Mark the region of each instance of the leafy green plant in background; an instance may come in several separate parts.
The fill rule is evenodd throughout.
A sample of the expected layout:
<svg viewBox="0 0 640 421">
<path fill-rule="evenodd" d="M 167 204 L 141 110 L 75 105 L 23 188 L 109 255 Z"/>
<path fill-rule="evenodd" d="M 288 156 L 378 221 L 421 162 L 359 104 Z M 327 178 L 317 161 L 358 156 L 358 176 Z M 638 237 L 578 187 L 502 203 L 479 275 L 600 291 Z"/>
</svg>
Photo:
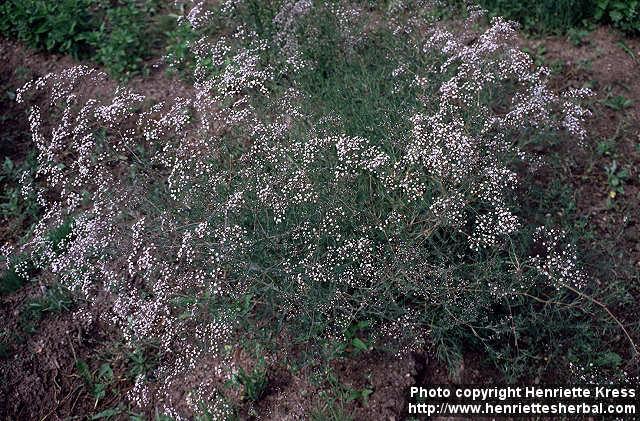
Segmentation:
<svg viewBox="0 0 640 421">
<path fill-rule="evenodd" d="M 20 315 L 20 324 L 24 332 L 28 334 L 32 334 L 36 332 L 40 321 L 47 313 L 57 313 L 69 310 L 73 304 L 71 293 L 66 289 L 59 285 L 54 285 L 46 290 L 42 296 L 28 301 L 24 306 Z"/>
<path fill-rule="evenodd" d="M 76 367 L 80 375 L 84 381 L 95 401 L 94 407 L 96 407 L 101 400 L 105 398 L 115 380 L 113 370 L 109 363 L 104 363 L 96 370 L 92 371 L 86 361 L 80 360 L 76 362 Z"/>
<path fill-rule="evenodd" d="M 596 0 L 596 10 L 594 15 L 595 21 L 606 22 L 610 22 L 616 27 L 626 32 L 636 34 L 640 33 L 640 1 L 636 0 Z"/>
<path fill-rule="evenodd" d="M 517 21 L 523 24 L 526 30 L 537 34 L 552 33 L 562 33 L 579 30 L 597 23 L 611 24 L 615 27 L 629 34 L 640 34 L 640 2 L 636 0 L 479 0 L 480 4 L 487 8 L 493 15 L 506 17 Z M 573 32 L 572 41 L 578 40 Z"/>
<path fill-rule="evenodd" d="M 500 16 L 520 22 L 528 30 L 537 33 L 563 33 L 571 28 L 582 26 L 583 22 L 592 19 L 596 10 L 593 0 L 480 0 L 480 4 L 488 9 L 492 15 Z"/>
<path fill-rule="evenodd" d="M 154 42 L 163 41 L 164 37 L 155 31 L 153 19 L 156 11 L 157 0 L 147 0 L 140 2 L 133 0 L 121 0 L 114 2 L 103 0 L 64 0 L 60 1 L 38 0 L 10 0 L 0 6 L 0 33 L 16 38 L 32 48 L 70 55 L 77 59 L 89 59 L 105 66 L 110 73 L 118 78 L 125 78 L 142 70 L 143 60 L 149 57 Z"/>
<path fill-rule="evenodd" d="M 243 398 L 252 402 L 257 402 L 265 393 L 267 389 L 268 381 L 266 364 L 263 356 L 258 356 L 256 365 L 251 370 L 247 371 L 241 367 L 230 382 L 243 386 Z"/>
<path fill-rule="evenodd" d="M 153 4 L 149 2 L 139 3 L 132 0 L 127 0 L 121 6 L 106 8 L 104 19 L 99 28 L 91 34 L 90 39 L 91 45 L 96 49 L 93 59 L 105 66 L 109 73 L 123 77 L 139 72 L 142 67 L 143 60 L 148 57 L 151 44 L 148 36 L 149 16 L 154 12 Z"/>
<path fill-rule="evenodd" d="M 25 194 L 21 192 L 19 186 L 20 180 L 32 179 L 35 173 L 37 166 L 34 153 L 30 153 L 22 163 L 18 164 L 6 156 L 0 172 L 0 185 L 2 188 L 0 195 L 0 219 L 4 223 L 8 223 L 13 228 L 19 228 L 36 218 L 40 210 L 36 200 L 35 193 L 31 191 Z"/>
<path fill-rule="evenodd" d="M 622 95 L 617 95 L 615 96 L 611 95 L 602 102 L 607 107 L 615 111 L 622 111 L 633 106 L 634 102 L 633 100 Z"/>
<path fill-rule="evenodd" d="M 607 176 L 607 180 L 609 188 L 609 198 L 613 199 L 619 194 L 624 194 L 624 186 L 625 182 L 629 179 L 629 173 L 627 169 L 619 167 L 619 163 L 615 160 L 613 160 L 610 165 L 605 166 L 605 171 Z"/>
<path fill-rule="evenodd" d="M 35 271 L 31 259 L 25 255 L 19 255 L 16 257 L 7 261 L 7 269 L 0 273 L 0 295 L 8 294 L 19 289 L 28 282 Z"/>
<path fill-rule="evenodd" d="M 96 28 L 90 13 L 91 0 L 62 0 L 58 1 L 38 0 L 9 0 L 0 6 L 0 32 L 7 35 L 14 36 L 31 47 L 53 52 L 69 54 L 76 58 L 86 57 L 91 48 L 86 36 Z"/>
</svg>

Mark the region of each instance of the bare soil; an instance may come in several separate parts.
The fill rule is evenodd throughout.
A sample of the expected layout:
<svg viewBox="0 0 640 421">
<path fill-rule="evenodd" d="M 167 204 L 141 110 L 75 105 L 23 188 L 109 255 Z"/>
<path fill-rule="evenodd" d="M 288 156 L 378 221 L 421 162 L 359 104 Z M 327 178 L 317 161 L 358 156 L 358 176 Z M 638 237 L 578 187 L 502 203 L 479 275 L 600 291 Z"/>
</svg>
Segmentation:
<svg viewBox="0 0 640 421">
<path fill-rule="evenodd" d="M 617 267 L 634 266 L 640 269 L 640 77 L 640 40 L 625 38 L 620 33 L 603 26 L 588 35 L 578 47 L 563 37 L 551 37 L 530 42 L 533 50 L 544 45 L 546 52 L 544 56 L 545 62 L 562 64 L 561 73 L 555 76 L 554 81 L 558 88 L 577 87 L 590 83 L 595 94 L 591 108 L 593 113 L 588 122 L 589 136 L 582 150 L 574 150 L 575 155 L 569 159 L 572 184 L 577 202 L 578 214 L 585 216 L 598 235 L 612 242 L 620 253 Z M 608 206 L 607 199 L 611 191 L 604 168 L 614 160 L 629 171 L 629 176 L 624 183 L 624 193 L 616 196 L 612 201 L 613 206 Z M 606 105 L 606 101 L 616 96 L 622 96 L 631 100 L 631 105 L 623 110 L 615 110 Z M 610 154 L 597 153 L 599 142 L 612 140 L 615 146 Z M 632 273 L 624 272 L 618 276 L 628 276 L 630 281 Z M 621 42 L 628 46 L 628 52 L 624 51 Z"/>
</svg>

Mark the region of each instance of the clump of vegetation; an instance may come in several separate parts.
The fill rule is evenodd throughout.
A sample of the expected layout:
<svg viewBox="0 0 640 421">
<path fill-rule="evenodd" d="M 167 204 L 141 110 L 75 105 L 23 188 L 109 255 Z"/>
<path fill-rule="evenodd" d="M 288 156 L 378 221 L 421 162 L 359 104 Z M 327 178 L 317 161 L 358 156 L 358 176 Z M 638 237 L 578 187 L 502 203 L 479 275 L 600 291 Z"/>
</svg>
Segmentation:
<svg viewBox="0 0 640 421">
<path fill-rule="evenodd" d="M 207 357 L 207 370 L 219 378 L 195 387 L 188 403 L 192 413 L 220 418 L 231 412 L 222 385 L 233 376 L 233 353 L 241 337 L 261 341 L 265 350 L 276 343 L 280 358 L 292 357 L 294 348 L 315 356 L 317 365 L 337 356 L 378 351 L 401 355 L 429 348 L 454 371 L 460 364 L 464 347 L 484 350 L 486 357 L 513 382 L 550 368 L 568 369 L 568 362 L 589 365 L 593 350 L 609 347 L 601 332 L 621 331 L 616 345 L 637 352 L 631 335 L 603 304 L 588 295 L 597 284 L 583 269 L 571 235 L 549 221 L 542 224 L 526 183 L 545 164 L 532 145 L 581 141 L 589 112 L 579 104 L 590 93 L 586 88 L 555 92 L 548 86 L 549 70 L 534 63 L 529 55 L 517 48 L 515 25 L 498 17 L 486 22 L 480 9 L 471 9 L 465 27 L 455 32 L 435 23 L 430 1 L 396 2 L 373 15 L 367 7 L 339 2 L 229 0 L 209 10 L 203 1 L 192 4 L 181 21 L 181 51 L 172 56 L 194 80 L 195 95 L 150 105 L 144 96 L 121 87 L 108 97 L 92 98 L 85 87 L 103 83 L 106 75 L 82 65 L 29 82 L 18 94 L 18 100 L 31 104 L 29 119 L 37 155 L 38 179 L 25 181 L 23 191 L 36 191 L 43 211 L 32 236 L 12 253 L 29 253 L 34 265 L 82 298 L 77 316 L 88 324 L 97 320 L 120 331 L 132 349 L 152 341 L 160 349 L 154 386 L 139 372 L 129 399 L 143 409 L 152 402 L 171 417 L 182 417 L 171 401 L 175 385 Z M 261 370 L 235 374 L 248 400 L 259 400 L 266 387 L 266 373 Z M 550 350 L 559 332 L 580 337 L 580 349 L 564 342 Z M 571 352 L 571 359 L 540 363 L 542 352 L 558 356 Z M 588 314 L 606 311 L 584 331 Z M 367 388 L 353 398 L 367 400 Z M 623 376 L 616 363 L 611 376 Z"/>
<path fill-rule="evenodd" d="M 5 157 L 0 174 L 0 187 L 2 187 L 2 193 L 0 193 L 0 220 L 6 225 L 9 230 L 16 232 L 21 232 L 25 226 L 27 226 L 38 216 L 40 209 L 33 191 L 25 192 L 20 192 L 20 183 L 26 184 L 33 179 L 36 171 L 35 154 L 29 154 L 22 164 L 18 165 L 8 157 Z"/>
<path fill-rule="evenodd" d="M 632 34 L 640 34 L 640 2 L 633 0 L 528 0 L 481 0 L 480 3 L 496 15 L 515 20 L 523 24 L 526 29 L 536 33 L 562 33 L 598 23 L 611 24 L 622 31 Z"/>
<path fill-rule="evenodd" d="M 255 367 L 248 371 L 242 368 L 241 368 L 234 375 L 231 382 L 242 386 L 243 390 L 243 398 L 252 402 L 256 402 L 263 396 L 266 391 L 268 383 L 267 373 L 264 358 L 260 357 Z"/>
<path fill-rule="evenodd" d="M 95 29 L 95 25 L 92 21 L 90 11 L 91 0 L 64 0 L 55 2 L 42 0 L 10 0 L 0 5 L 0 33 L 16 36 L 20 40 L 32 47 L 69 54 L 77 58 L 86 56 L 91 48 L 86 35 Z"/>
<path fill-rule="evenodd" d="M 596 8 L 595 0 L 527 0 L 523 1 L 513 0 L 481 0 L 480 3 L 494 14 L 523 23 L 525 29 L 540 33 L 563 33 L 569 29 L 583 26 L 585 22 L 594 20 Z"/>
<path fill-rule="evenodd" d="M 640 34 L 640 1 L 634 0 L 596 0 L 596 11 L 594 17 L 597 22 L 610 22 L 616 27 L 631 34 Z"/>
<path fill-rule="evenodd" d="M 150 35 L 153 31 L 153 16 L 156 10 L 156 0 L 151 0 L 140 2 L 133 0 L 120 0 L 116 2 L 101 0 L 65 0 L 59 1 L 37 0 L 10 0 L 0 5 L 0 33 L 17 38 L 30 47 L 53 52 L 68 54 L 77 59 L 90 59 L 104 66 L 114 76 L 122 78 L 141 71 L 143 60 L 150 56 L 152 46 Z"/>
</svg>

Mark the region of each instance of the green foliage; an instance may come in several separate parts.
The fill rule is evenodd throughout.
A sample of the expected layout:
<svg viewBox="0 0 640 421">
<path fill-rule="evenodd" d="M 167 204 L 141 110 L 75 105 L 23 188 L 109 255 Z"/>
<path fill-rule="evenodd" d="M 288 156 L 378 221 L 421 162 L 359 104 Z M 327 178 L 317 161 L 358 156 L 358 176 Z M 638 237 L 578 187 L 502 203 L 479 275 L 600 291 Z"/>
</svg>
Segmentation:
<svg viewBox="0 0 640 421">
<path fill-rule="evenodd" d="M 53 251 L 58 254 L 64 250 L 65 245 L 65 241 L 67 241 L 71 238 L 72 232 L 72 221 L 69 219 L 62 224 L 58 227 L 52 230 L 49 234 L 49 241 L 51 242 Z"/>
<path fill-rule="evenodd" d="M 621 95 L 611 96 L 602 102 L 607 107 L 615 111 L 622 111 L 626 109 L 631 107 L 634 103 L 634 101 Z"/>
<path fill-rule="evenodd" d="M 243 398 L 249 401 L 254 402 L 259 401 L 266 391 L 268 383 L 267 373 L 265 361 L 263 357 L 259 357 L 256 364 L 251 371 L 246 371 L 241 367 L 231 381 L 243 386 Z"/>
<path fill-rule="evenodd" d="M 640 34 L 640 1 L 636 0 L 526 0 L 522 1 L 514 0 L 481 0 L 480 3 L 490 11 L 492 15 L 497 15 L 518 21 L 524 25 L 525 29 L 535 33 L 562 33 L 574 31 L 581 31 L 583 27 L 598 23 L 611 24 L 621 30 L 630 34 Z M 574 37 L 579 34 L 574 32 L 571 38 L 574 42 L 583 36 Z"/>
<path fill-rule="evenodd" d="M 167 36 L 166 56 L 172 71 L 177 71 L 182 78 L 188 79 L 188 75 L 193 73 L 194 63 L 194 58 L 189 47 L 190 43 L 196 40 L 198 36 L 197 32 L 192 29 L 189 25 L 184 24 L 178 26 L 169 32 Z"/>
<path fill-rule="evenodd" d="M 640 33 L 640 1 L 636 0 L 596 0 L 597 8 L 594 17 L 596 21 L 610 22 L 616 27 L 626 32 L 636 34 Z"/>
<path fill-rule="evenodd" d="M 492 14 L 521 22 L 526 29 L 536 33 L 563 33 L 569 29 L 582 25 L 584 21 L 592 19 L 595 12 L 594 0 L 480 0 L 480 4 L 488 9 Z"/>
<path fill-rule="evenodd" d="M 113 8 L 107 8 L 103 21 L 100 26 L 99 30 L 93 32 L 90 38 L 92 46 L 96 49 L 93 59 L 105 66 L 109 73 L 123 77 L 129 76 L 140 71 L 142 67 L 144 59 L 148 57 L 151 44 L 148 32 L 149 21 L 148 16 L 152 14 L 154 10 L 150 2 L 143 2 L 142 6 L 133 0 L 126 0 L 121 6 Z"/>
<path fill-rule="evenodd" d="M 62 0 L 58 1 L 38 0 L 9 0 L 0 6 L 0 32 L 4 34 L 14 36 L 31 47 L 54 52 L 69 54 L 77 58 L 85 57 L 91 49 L 87 36 L 94 28 L 89 9 L 92 4 L 92 0 Z"/>
<path fill-rule="evenodd" d="M 311 411 L 311 420 L 316 421 L 351 421 L 354 419 L 345 408 L 345 404 L 337 401 L 331 397 L 327 397 L 324 393 L 320 396 L 323 400 L 322 404 Z"/>
<path fill-rule="evenodd" d="M 17 290 L 29 281 L 31 277 L 35 275 L 37 271 L 31 258 L 26 255 L 20 255 L 16 258 L 11 259 L 7 262 L 8 269 L 0 275 L 0 295 L 11 293 Z M 58 227 L 50 231 L 48 236 L 48 240 L 51 244 L 53 252 L 58 254 L 65 250 L 65 240 L 71 239 L 72 231 L 72 224 L 70 219 Z M 35 305 L 33 309 L 38 309 L 44 306 L 44 311 L 59 311 L 60 300 L 56 300 L 56 292 L 59 288 L 52 290 L 48 290 L 46 294 L 54 294 L 50 296 L 53 306 L 49 305 L 45 302 Z M 59 293 L 57 298 L 61 298 Z M 38 314 L 42 312 L 38 310 Z M 36 319 L 40 319 L 39 315 Z"/>
<path fill-rule="evenodd" d="M 318 394 L 318 403 L 311 413 L 311 420 L 319 420 L 348 421 L 353 420 L 353 418 L 346 409 L 347 405 L 357 400 L 359 404 L 367 406 L 369 397 L 373 392 L 371 385 L 361 389 L 355 389 L 346 385 L 339 380 L 331 369 L 327 369 L 322 375 L 320 381 L 320 385 L 322 388 Z"/>
<path fill-rule="evenodd" d="M 615 159 L 609 165 L 605 166 L 605 170 L 607 177 L 607 181 L 610 189 L 609 196 L 611 199 L 615 198 L 617 194 L 624 194 L 624 183 L 630 178 L 629 171 L 625 168 L 620 168 L 619 164 Z"/>
<path fill-rule="evenodd" d="M 106 397 L 115 380 L 113 371 L 109 363 L 104 363 L 96 370 L 91 370 L 86 362 L 82 360 L 76 361 L 76 368 L 86 384 L 95 400 L 94 408 L 96 407 L 100 401 Z M 116 414 L 108 414 L 110 416 Z"/>
<path fill-rule="evenodd" d="M 31 191 L 25 195 L 20 191 L 19 184 L 21 178 L 24 177 L 23 181 L 27 182 L 34 177 L 36 169 L 35 155 L 31 153 L 27 157 L 19 166 L 8 157 L 5 157 L 0 174 L 0 185 L 2 188 L 2 193 L 0 193 L 0 219 L 6 222 L 13 228 L 20 231 L 27 224 L 34 220 L 37 216 L 40 210 L 36 200 L 35 194 Z"/>
<path fill-rule="evenodd" d="M 92 420 L 115 419 L 113 418 L 119 416 L 125 411 L 124 404 L 117 405 L 118 406 L 104 410 L 92 416 L 88 419 Z"/>
<path fill-rule="evenodd" d="M 132 350 L 128 349 L 125 353 L 128 367 L 127 374 L 128 378 L 134 381 L 140 377 L 153 379 L 153 371 L 158 365 L 161 354 L 161 352 L 156 345 L 148 343 L 144 345 L 138 345 Z"/>
<path fill-rule="evenodd" d="M 153 43 L 152 38 L 163 41 L 162 34 L 152 33 L 154 24 L 152 18 L 156 10 L 156 0 L 147 0 L 140 2 L 133 0 L 121 0 L 114 2 L 103 0 L 65 0 L 59 1 L 37 0 L 11 0 L 0 6 L 0 32 L 16 38 L 33 48 L 72 55 L 75 59 L 91 59 L 105 66 L 110 73 L 119 78 L 124 78 L 141 71 L 144 59 L 149 57 Z"/>
<path fill-rule="evenodd" d="M 336 356 L 353 355 L 357 355 L 364 352 L 370 351 L 373 348 L 366 337 L 368 332 L 365 331 L 372 325 L 369 321 L 362 321 L 360 322 L 351 324 L 345 332 L 344 335 L 344 341 L 332 344 L 335 348 L 334 352 Z"/>
<path fill-rule="evenodd" d="M 18 273 L 14 267 L 11 267 L 0 276 L 0 295 L 8 294 L 17 290 L 25 284 L 28 280 L 22 275 Z"/>
<path fill-rule="evenodd" d="M 567 32 L 568 39 L 576 46 L 581 46 L 585 44 L 585 38 L 590 34 L 589 30 L 580 28 L 570 28 Z"/>
<path fill-rule="evenodd" d="M 27 302 L 24 306 L 21 313 L 20 318 L 22 328 L 25 333 L 31 334 L 36 332 L 38 324 L 43 317 L 48 313 L 58 313 L 62 311 L 66 311 L 70 309 L 73 303 L 70 292 L 61 286 L 55 285 L 47 289 L 42 296 Z"/>
</svg>

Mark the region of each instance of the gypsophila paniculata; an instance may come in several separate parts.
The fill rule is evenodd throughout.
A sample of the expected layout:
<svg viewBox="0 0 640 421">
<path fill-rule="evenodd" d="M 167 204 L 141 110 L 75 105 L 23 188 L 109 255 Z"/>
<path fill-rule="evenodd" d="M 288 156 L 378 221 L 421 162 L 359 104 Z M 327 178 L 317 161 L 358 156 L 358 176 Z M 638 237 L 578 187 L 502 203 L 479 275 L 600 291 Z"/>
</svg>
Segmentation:
<svg viewBox="0 0 640 421">
<path fill-rule="evenodd" d="M 497 279 L 484 277 L 483 265 L 508 259 L 510 239 L 521 234 L 524 224 L 518 212 L 519 168 L 535 171 L 540 159 L 523 147 L 534 132 L 546 130 L 582 139 L 587 111 L 579 105 L 587 90 L 570 90 L 559 95 L 548 86 L 548 69 L 536 67 L 529 56 L 515 46 L 516 25 L 497 17 L 479 34 L 470 23 L 459 33 L 431 25 L 420 31 L 421 19 L 398 1 L 379 23 L 418 59 L 398 59 L 385 77 L 393 79 L 393 89 L 384 95 L 413 92 L 415 104 L 401 113 L 402 124 L 384 126 L 387 137 L 372 138 L 340 131 L 345 122 L 334 112 L 317 117 L 302 106 L 308 98 L 301 81 L 306 72 L 314 72 L 315 56 L 304 56 L 311 41 L 299 35 L 323 30 L 314 26 L 314 12 L 330 17 L 343 43 L 336 47 L 349 58 L 367 41 L 366 11 L 341 2 L 281 1 L 269 25 L 276 29 L 268 37 L 242 21 L 243 0 L 227 0 L 214 12 L 202 1 L 193 2 L 180 23 L 197 30 L 220 13 L 230 27 L 221 37 L 206 36 L 188 45 L 195 59 L 193 95 L 151 104 L 145 96 L 120 87 L 111 96 L 93 97 L 88 87 L 107 83 L 104 75 L 83 65 L 27 83 L 17 94 L 18 101 L 30 104 L 29 124 L 38 153 L 37 180 L 25 180 L 23 192 L 35 193 L 45 210 L 30 240 L 16 252 L 33 254 L 36 268 L 52 272 L 62 284 L 79 294 L 86 305 L 77 314 L 88 324 L 98 320 L 118 328 L 129 345 L 153 340 L 163 352 L 155 386 L 138 377 L 128 397 L 140 408 L 159 401 L 167 414 L 181 420 L 188 416 L 174 409 L 170 390 L 206 356 L 216 355 L 218 363 L 211 368 L 220 380 L 191 391 L 187 400 L 193 414 L 201 410 L 198 402 L 210 402 L 209 412 L 222 419 L 230 412 L 226 402 L 218 398 L 219 386 L 230 377 L 233 362 L 228 351 L 241 333 L 239 303 L 249 297 L 294 331 L 312 320 L 319 336 L 340 341 L 349 325 L 369 319 L 374 339 L 402 353 L 417 350 L 428 342 L 433 320 L 448 320 L 461 326 L 477 320 L 497 301 L 511 298 L 530 285 L 514 270 Z M 585 287 L 587 280 L 572 249 L 557 230 L 540 227 L 533 236 L 540 253 L 520 256 L 532 273 L 555 286 Z M 70 220 L 71 234 L 55 247 L 47 232 Z M 507 96 L 506 107 L 494 107 L 495 95 Z"/>
</svg>

